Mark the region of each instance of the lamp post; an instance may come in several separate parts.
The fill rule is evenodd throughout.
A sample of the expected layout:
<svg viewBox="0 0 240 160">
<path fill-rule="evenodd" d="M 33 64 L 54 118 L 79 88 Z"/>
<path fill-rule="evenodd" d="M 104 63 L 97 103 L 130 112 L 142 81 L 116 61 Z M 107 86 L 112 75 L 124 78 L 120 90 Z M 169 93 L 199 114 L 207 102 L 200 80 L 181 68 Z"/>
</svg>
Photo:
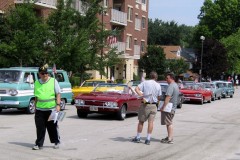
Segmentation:
<svg viewBox="0 0 240 160">
<path fill-rule="evenodd" d="M 203 43 L 205 39 L 204 35 L 203 37 L 202 35 L 200 38 L 202 42 L 201 53 L 201 61 L 199 75 L 200 73 L 200 83 L 202 79 L 202 64 L 203 50 Z"/>
</svg>

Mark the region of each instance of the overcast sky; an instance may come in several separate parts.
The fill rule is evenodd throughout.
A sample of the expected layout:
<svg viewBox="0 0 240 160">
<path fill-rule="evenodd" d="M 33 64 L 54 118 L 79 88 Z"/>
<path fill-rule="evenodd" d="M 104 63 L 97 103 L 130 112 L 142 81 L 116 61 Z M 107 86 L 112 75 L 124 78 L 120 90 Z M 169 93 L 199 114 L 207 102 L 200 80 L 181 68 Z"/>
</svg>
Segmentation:
<svg viewBox="0 0 240 160">
<path fill-rule="evenodd" d="M 204 0 L 149 0 L 149 18 L 153 19 L 157 18 L 164 21 L 170 21 L 174 20 L 179 25 L 184 24 L 189 26 L 193 26 L 197 25 L 199 21 L 197 18 L 200 12 L 200 9 L 203 5 Z"/>
</svg>

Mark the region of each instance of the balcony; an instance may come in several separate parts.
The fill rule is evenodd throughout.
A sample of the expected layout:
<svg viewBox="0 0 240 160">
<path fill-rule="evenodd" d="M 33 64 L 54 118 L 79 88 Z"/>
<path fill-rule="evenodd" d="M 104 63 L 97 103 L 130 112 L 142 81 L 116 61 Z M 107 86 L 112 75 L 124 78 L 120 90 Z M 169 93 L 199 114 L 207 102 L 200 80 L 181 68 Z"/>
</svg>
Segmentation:
<svg viewBox="0 0 240 160">
<path fill-rule="evenodd" d="M 140 31 L 141 29 L 141 19 L 137 18 L 135 18 L 135 30 L 136 30 Z"/>
<path fill-rule="evenodd" d="M 110 47 L 112 48 L 116 48 L 117 49 L 117 53 L 123 52 L 124 54 L 125 52 L 126 44 L 123 42 L 116 42 L 118 43 L 111 44 Z"/>
<path fill-rule="evenodd" d="M 114 9 L 111 9 L 111 18 L 110 22 L 114 23 L 115 24 L 127 26 L 127 13 L 122 12 Z"/>
<path fill-rule="evenodd" d="M 147 5 L 142 3 L 142 9 L 143 11 L 147 11 Z"/>
<path fill-rule="evenodd" d="M 57 1 L 58 0 L 29 0 L 29 4 L 30 3 L 34 3 L 37 7 L 42 8 L 47 8 L 56 9 Z M 27 3 L 28 1 L 26 0 L 14 0 L 14 3 Z"/>
<path fill-rule="evenodd" d="M 134 45 L 134 54 L 133 59 L 140 59 L 140 46 L 138 45 Z"/>
</svg>

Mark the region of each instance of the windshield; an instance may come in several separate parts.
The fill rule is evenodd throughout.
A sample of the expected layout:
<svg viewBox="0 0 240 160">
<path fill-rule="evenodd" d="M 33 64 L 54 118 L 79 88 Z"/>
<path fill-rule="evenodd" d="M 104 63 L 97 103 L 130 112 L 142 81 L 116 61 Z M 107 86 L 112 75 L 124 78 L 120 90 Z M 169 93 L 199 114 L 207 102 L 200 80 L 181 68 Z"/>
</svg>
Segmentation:
<svg viewBox="0 0 240 160">
<path fill-rule="evenodd" d="M 81 87 L 94 87 L 98 84 L 101 83 L 105 83 L 105 81 L 85 81 L 82 85 Z"/>
<path fill-rule="evenodd" d="M 9 83 L 15 82 L 19 82 L 20 77 L 21 73 L 21 71 L 17 71 L 5 70 L 0 70 L 0 82 L 11 82 Z"/>
<path fill-rule="evenodd" d="M 197 90 L 203 89 L 203 86 L 200 84 L 191 83 L 187 83 L 184 85 L 184 89 Z"/>
<path fill-rule="evenodd" d="M 101 83 L 99 84 L 95 87 L 93 91 L 98 92 L 110 92 L 123 93 L 127 93 L 125 94 L 129 93 L 129 90 L 127 85 L 118 84 L 104 83 L 106 84 Z"/>
</svg>

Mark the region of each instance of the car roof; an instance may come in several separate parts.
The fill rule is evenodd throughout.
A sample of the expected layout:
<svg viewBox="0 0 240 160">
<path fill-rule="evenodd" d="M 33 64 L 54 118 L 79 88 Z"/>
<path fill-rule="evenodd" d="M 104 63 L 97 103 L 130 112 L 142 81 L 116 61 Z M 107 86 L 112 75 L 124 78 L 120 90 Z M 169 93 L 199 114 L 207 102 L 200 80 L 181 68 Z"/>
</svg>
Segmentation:
<svg viewBox="0 0 240 160">
<path fill-rule="evenodd" d="M 28 71 L 33 72 L 38 72 L 39 67 L 10 67 L 8 68 L 0 68 L 0 70 L 5 70 L 20 71 L 26 71 L 24 72 Z M 52 71 L 52 68 L 48 68 L 48 71 Z M 61 72 L 64 70 L 56 70 L 57 72 L 61 71 Z"/>
</svg>

